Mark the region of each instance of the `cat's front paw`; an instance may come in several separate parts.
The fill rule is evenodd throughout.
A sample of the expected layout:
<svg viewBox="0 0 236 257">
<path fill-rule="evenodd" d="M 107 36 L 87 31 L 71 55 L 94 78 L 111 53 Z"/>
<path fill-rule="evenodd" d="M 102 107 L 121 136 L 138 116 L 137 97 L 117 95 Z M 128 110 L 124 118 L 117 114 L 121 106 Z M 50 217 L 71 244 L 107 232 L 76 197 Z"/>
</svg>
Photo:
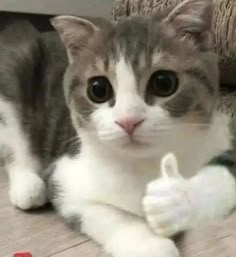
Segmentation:
<svg viewBox="0 0 236 257">
<path fill-rule="evenodd" d="M 108 249 L 107 249 L 109 253 L 113 257 L 180 257 L 179 252 L 177 248 L 173 242 L 170 239 L 160 238 L 151 237 L 144 240 L 143 239 L 141 243 L 138 239 L 138 241 L 129 239 L 130 240 L 126 240 L 126 244 L 120 245 L 114 242 L 112 243 L 112 247 L 108 247 Z"/>
<path fill-rule="evenodd" d="M 158 235 L 167 237 L 172 236 L 191 227 L 195 215 L 190 196 L 190 185 L 189 180 L 182 178 L 160 178 L 148 184 L 145 197 L 143 199 L 143 209 L 148 223 L 152 230 Z"/>
<path fill-rule="evenodd" d="M 30 172 L 25 172 L 19 171 L 19 173 L 14 175 L 11 179 L 10 186 L 10 196 L 12 204 L 17 207 L 23 210 L 26 210 L 39 207 L 45 204 L 47 200 L 46 193 L 46 188 L 44 183 L 42 179 L 37 174 Z"/>
</svg>

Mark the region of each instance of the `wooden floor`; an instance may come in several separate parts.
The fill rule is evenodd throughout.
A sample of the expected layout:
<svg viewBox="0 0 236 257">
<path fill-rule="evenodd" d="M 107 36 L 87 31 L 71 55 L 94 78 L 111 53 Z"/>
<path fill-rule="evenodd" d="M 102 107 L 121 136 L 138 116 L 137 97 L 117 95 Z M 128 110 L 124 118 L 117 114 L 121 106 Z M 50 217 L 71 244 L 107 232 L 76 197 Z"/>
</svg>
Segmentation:
<svg viewBox="0 0 236 257">
<path fill-rule="evenodd" d="M 0 257 L 11 257 L 15 252 L 24 251 L 30 251 L 34 257 L 101 257 L 103 254 L 100 248 L 94 243 L 86 237 L 81 235 L 77 232 L 75 232 L 66 227 L 53 211 L 48 208 L 44 210 L 27 213 L 22 212 L 12 207 L 9 201 L 6 174 L 0 174 Z M 220 224 L 215 224 L 211 226 L 190 232 L 178 239 L 178 246 L 181 251 L 181 257 L 236 257 L 236 213 Z"/>
</svg>

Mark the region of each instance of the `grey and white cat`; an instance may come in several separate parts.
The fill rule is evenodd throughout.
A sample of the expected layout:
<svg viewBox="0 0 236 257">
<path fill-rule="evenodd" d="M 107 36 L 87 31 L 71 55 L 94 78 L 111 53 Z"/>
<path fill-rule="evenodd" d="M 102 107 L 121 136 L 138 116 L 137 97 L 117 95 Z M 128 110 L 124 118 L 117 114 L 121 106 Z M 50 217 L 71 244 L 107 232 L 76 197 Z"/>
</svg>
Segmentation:
<svg viewBox="0 0 236 257">
<path fill-rule="evenodd" d="M 177 257 L 179 253 L 173 241 L 169 238 L 179 232 L 222 219 L 232 210 L 236 203 L 235 161 L 230 134 L 230 118 L 215 108 L 219 85 L 217 57 L 212 51 L 211 23 L 213 11 L 212 0 L 187 0 L 164 13 L 157 14 L 152 17 L 140 17 L 124 18 L 115 23 L 103 20 L 94 22 L 71 16 L 60 16 L 53 19 L 52 23 L 59 35 L 66 49 L 69 63 L 64 76 L 64 96 L 60 83 L 66 61 L 61 64 L 57 62 L 57 55 L 47 51 L 50 57 L 42 55 L 50 44 L 53 53 L 54 40 L 47 43 L 38 37 L 35 43 L 41 42 L 40 53 L 27 45 L 18 40 L 18 51 L 13 47 L 15 54 L 21 49 L 21 60 L 22 74 L 29 74 L 30 70 L 23 70 L 25 61 L 38 68 L 31 71 L 37 79 L 26 80 L 20 79 L 3 84 L 7 86 L 14 84 L 15 98 L 2 96 L 0 101 L 1 125 L 0 140 L 8 159 L 6 166 L 10 179 L 10 195 L 13 204 L 23 210 L 43 205 L 46 201 L 46 188 L 41 171 L 51 164 L 48 185 L 51 200 L 59 213 L 68 223 L 80 223 L 81 230 L 102 245 L 103 249 L 114 257 Z M 180 171 L 183 177 L 164 178 L 160 176 L 160 161 L 167 152 L 174 152 L 178 158 Z M 75 149 L 70 153 L 63 141 L 78 138 L 80 147 Z M 55 76 L 50 75 L 51 67 L 59 66 Z M 31 62 L 37 58 L 41 60 L 38 66 Z M 39 80 L 35 76 L 43 73 L 43 79 Z M 55 154 L 59 148 L 61 154 Z"/>
</svg>

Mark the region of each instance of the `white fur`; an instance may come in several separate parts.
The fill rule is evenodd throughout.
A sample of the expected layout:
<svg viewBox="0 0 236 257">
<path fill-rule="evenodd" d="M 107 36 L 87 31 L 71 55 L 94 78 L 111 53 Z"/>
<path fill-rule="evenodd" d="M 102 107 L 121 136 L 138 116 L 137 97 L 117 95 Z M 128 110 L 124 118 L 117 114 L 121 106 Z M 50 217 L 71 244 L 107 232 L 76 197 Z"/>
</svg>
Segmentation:
<svg viewBox="0 0 236 257">
<path fill-rule="evenodd" d="M 46 201 L 46 190 L 45 185 L 43 181 L 38 175 L 37 173 L 32 172 L 32 170 L 27 171 L 26 168 L 24 170 L 20 170 L 20 166 L 13 175 L 11 171 L 10 182 L 10 195 L 12 203 L 19 208 L 26 210 L 44 205 Z"/>
<path fill-rule="evenodd" d="M 150 226 L 157 235 L 167 237 L 171 236 L 175 234 L 180 231 L 183 231 L 188 229 L 192 226 L 193 222 L 193 218 L 195 209 L 191 206 L 189 198 L 189 189 L 190 191 L 188 180 L 183 179 L 179 178 L 160 178 L 149 183 L 146 194 L 143 199 L 143 206 L 146 218 Z"/>
<path fill-rule="evenodd" d="M 177 250 L 169 241 L 165 241 L 163 236 L 168 236 L 191 227 L 197 224 L 204 224 L 226 215 L 235 204 L 235 184 L 234 180 L 226 169 L 217 168 L 210 171 L 206 170 L 190 179 L 185 179 L 168 181 L 160 179 L 156 184 L 156 179 L 159 175 L 159 165 L 162 154 L 157 154 L 154 158 L 144 159 L 136 159 L 124 154 L 115 154 L 108 148 L 94 141 L 89 141 L 87 136 L 83 140 L 83 150 L 79 157 L 72 159 L 65 157 L 58 162 L 54 180 L 64 187 L 58 199 L 59 210 L 64 217 L 68 218 L 75 215 L 81 216 L 83 231 L 103 245 L 105 250 L 117 257 L 143 256 L 168 257 L 178 256 Z M 192 140 L 192 135 L 187 134 L 182 138 L 180 133 L 176 140 L 177 145 L 174 150 L 177 156 L 188 156 L 180 160 L 180 172 L 191 177 L 212 157 L 224 150 L 228 149 L 229 141 L 228 135 L 220 137 L 218 133 L 226 133 L 225 116 L 218 115 L 211 125 L 217 129 L 202 130 L 202 137 L 208 139 L 208 147 L 202 147 L 203 141 L 200 134 L 195 145 L 196 149 L 200 149 L 198 158 L 192 153 L 197 152 L 186 143 Z M 148 207 L 143 208 L 142 204 L 147 184 L 155 180 L 155 188 L 159 193 L 153 198 Z M 148 216 L 152 204 L 154 208 L 154 216 Z M 191 197 L 191 207 L 186 197 L 187 192 Z M 152 235 L 149 226 L 159 237 Z M 151 197 L 152 192 L 147 191 L 146 197 Z M 145 225 L 143 217 L 147 217 L 148 225 Z M 197 219 L 193 218 L 193 213 L 197 213 Z M 167 136 L 165 144 L 169 143 Z M 146 237 L 146 232 L 151 235 Z M 228 188 L 227 192 L 222 188 Z M 211 215 L 213 209 L 214 216 Z M 158 207 L 161 213 L 157 211 Z"/>
<path fill-rule="evenodd" d="M 198 175 L 190 179 L 190 188 L 191 186 L 190 194 L 191 200 L 196 216 L 192 226 L 197 226 L 203 224 L 217 221 L 223 218 L 228 215 L 236 203 L 236 182 L 234 177 L 229 172 L 226 167 L 216 166 L 206 166 L 205 168 L 201 169 Z"/>
<path fill-rule="evenodd" d="M 64 157 L 58 162 L 53 178 L 62 188 L 57 203 L 59 211 L 66 219 L 77 215 L 81 217 L 83 231 L 103 245 L 104 249 L 115 257 L 171 257 L 178 256 L 178 252 L 173 243 L 165 237 L 186 229 L 198 224 L 202 224 L 224 216 L 235 204 L 236 193 L 234 189 L 235 184 L 234 180 L 226 169 L 216 168 L 214 172 L 208 169 L 197 175 L 198 171 L 214 156 L 230 148 L 230 141 L 228 119 L 224 114 L 214 113 L 211 126 L 201 128 L 188 124 L 175 121 L 169 117 L 167 112 L 160 107 L 147 107 L 135 91 L 133 84 L 134 78 L 133 72 L 129 65 L 121 58 L 117 66 L 117 102 L 114 108 L 101 107 L 94 113 L 93 120 L 97 134 L 92 134 L 88 131 L 80 131 L 82 150 L 79 156 L 75 158 Z M 170 151 L 174 152 L 178 158 L 180 172 L 185 178 L 180 177 L 170 179 L 160 178 L 160 161 L 164 154 Z M 136 115 L 140 118 L 145 118 L 143 124 L 135 130 L 134 139 L 140 143 L 133 146 L 129 138 L 121 128 L 115 124 L 115 120 L 123 115 Z M 212 197 L 207 197 L 210 192 Z M 196 217 L 192 214 L 197 213 Z"/>
<path fill-rule="evenodd" d="M 146 256 L 157 257 L 178 257 L 179 253 L 174 244 L 171 240 L 155 236 L 145 223 L 144 219 L 138 216 L 142 216 L 142 210 L 139 202 L 142 197 L 138 184 L 145 184 L 145 178 L 139 177 L 131 184 L 124 187 L 124 179 L 130 179 L 135 177 L 135 170 L 128 172 L 127 177 L 124 173 L 120 173 L 122 166 L 119 168 L 117 164 L 112 165 L 112 160 L 102 167 L 97 165 L 98 156 L 94 159 L 88 158 L 87 154 L 82 154 L 81 157 L 84 161 L 64 157 L 58 165 L 54 178 L 57 182 L 62 183 L 64 187 L 58 200 L 59 208 L 62 215 L 66 218 L 76 215 L 81 216 L 82 230 L 96 241 L 103 245 L 104 250 L 116 257 L 142 257 Z M 130 208 L 134 210 L 138 207 L 135 205 L 139 205 L 137 215 L 133 215 L 129 212 Z M 96 166 L 96 171 L 92 180 L 91 176 Z M 65 172 L 66 170 L 70 172 L 72 176 L 67 176 Z M 117 174 L 112 172 L 118 172 Z"/>
<path fill-rule="evenodd" d="M 6 163 L 6 167 L 4 167 L 7 171 L 9 175 L 10 181 L 10 195 L 12 203 L 17 207 L 24 209 L 28 209 L 39 206 L 43 205 L 46 201 L 46 191 L 44 183 L 38 174 L 39 170 L 39 164 L 36 158 L 31 154 L 29 144 L 25 134 L 24 134 L 17 116 L 17 112 L 12 104 L 8 102 L 4 99 L 0 99 L 0 113 L 3 115 L 4 123 L 0 125 L 0 145 L 3 150 L 2 155 L 10 153 L 11 157 L 10 163 Z M 4 149 L 6 149 L 7 153 L 4 153 Z"/>
<path fill-rule="evenodd" d="M 116 81 L 115 85 L 117 89 L 116 92 L 116 104 L 114 110 L 112 110 L 112 115 L 113 119 L 118 120 L 123 119 L 129 117 L 141 119 L 145 117 L 146 111 L 146 106 L 142 99 L 138 95 L 135 75 L 132 67 L 126 62 L 122 56 L 121 56 L 116 66 Z"/>
<path fill-rule="evenodd" d="M 164 176 L 149 183 L 147 187 L 147 191 L 143 201 L 143 205 L 147 220 L 150 226 L 158 235 L 168 237 L 185 230 L 201 225 L 216 221 L 225 217 L 232 209 L 235 205 L 236 201 L 236 183 L 234 178 L 225 167 L 217 166 L 207 166 L 201 170 L 199 174 L 190 179 L 184 179 L 178 171 L 176 163 L 172 161 L 162 170 Z M 166 167 L 168 169 L 171 176 L 167 175 Z"/>
</svg>

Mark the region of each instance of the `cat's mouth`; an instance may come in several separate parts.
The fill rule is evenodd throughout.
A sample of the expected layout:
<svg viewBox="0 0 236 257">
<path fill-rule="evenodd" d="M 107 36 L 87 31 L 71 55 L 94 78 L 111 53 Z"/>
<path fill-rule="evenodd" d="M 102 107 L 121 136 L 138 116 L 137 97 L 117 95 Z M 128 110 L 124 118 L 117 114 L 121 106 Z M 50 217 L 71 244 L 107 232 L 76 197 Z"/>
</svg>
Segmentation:
<svg viewBox="0 0 236 257">
<path fill-rule="evenodd" d="M 128 157 L 137 158 L 146 158 L 152 156 L 155 152 L 156 154 L 156 146 L 154 142 L 152 141 L 147 142 L 142 140 L 144 138 L 134 137 L 131 138 L 127 136 L 112 141 L 114 142 L 109 141 L 111 142 L 103 141 L 107 143 L 108 143 L 109 147 L 110 148 L 118 152 L 118 153 L 125 154 L 127 158 Z"/>
<path fill-rule="evenodd" d="M 117 137 L 113 137 L 108 140 L 105 138 L 101 137 L 100 140 L 104 143 L 108 145 L 113 148 L 118 149 L 122 149 L 122 150 L 126 149 L 132 151 L 142 150 L 146 150 L 148 148 L 153 148 L 154 144 L 153 145 L 153 141 L 148 140 L 148 141 L 143 138 L 136 135 L 131 136 L 125 135 L 124 135 Z"/>
<path fill-rule="evenodd" d="M 139 147 L 144 148 L 142 147 L 147 147 L 151 144 L 150 143 L 144 142 L 132 137 L 129 137 L 129 141 L 128 139 L 127 142 L 126 141 L 125 146 L 130 147 L 137 147 L 137 148 Z"/>
<path fill-rule="evenodd" d="M 128 156 L 133 158 L 146 158 L 152 156 L 155 152 L 156 154 L 156 149 L 155 144 L 154 144 L 151 142 L 144 142 L 138 138 L 129 138 L 129 140 L 127 140 L 121 144 L 120 145 L 119 149 L 123 151 L 121 152 Z"/>
</svg>

